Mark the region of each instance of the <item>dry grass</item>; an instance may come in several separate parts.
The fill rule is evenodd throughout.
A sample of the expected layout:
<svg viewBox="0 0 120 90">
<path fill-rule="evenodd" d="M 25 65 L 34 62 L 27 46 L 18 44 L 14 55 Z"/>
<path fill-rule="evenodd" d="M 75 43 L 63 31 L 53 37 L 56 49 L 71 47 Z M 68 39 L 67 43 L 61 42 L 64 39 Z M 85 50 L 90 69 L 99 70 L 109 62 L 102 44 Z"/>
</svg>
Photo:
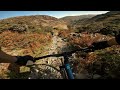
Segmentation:
<svg viewBox="0 0 120 90">
<path fill-rule="evenodd" d="M 44 52 L 44 48 L 51 42 L 51 38 L 52 38 L 50 33 L 24 33 L 21 34 L 16 32 L 6 31 L 0 34 L 0 44 L 2 48 L 3 51 L 11 55 L 27 55 L 38 56 L 36 55 Z M 16 65 L 8 64 L 2 64 L 2 68 L 0 68 L 0 76 L 2 79 L 6 78 L 4 79 L 11 78 L 24 78 L 24 76 L 18 74 L 20 70 L 20 66 L 15 67 L 17 66 Z M 24 67 L 23 69 L 22 67 L 22 71 L 25 71 Z M 6 66 L 7 65 L 9 66 Z"/>
<path fill-rule="evenodd" d="M 50 34 L 42 34 L 44 33 L 38 34 L 37 33 L 29 34 L 25 33 L 27 34 L 20 34 L 16 32 L 6 31 L 1 34 L 0 35 L 0 45 L 3 47 L 9 47 L 9 49 L 20 48 L 27 48 L 31 47 L 34 48 L 39 47 L 47 41 L 49 41 L 51 38 Z"/>
<path fill-rule="evenodd" d="M 76 47 L 85 47 L 89 46 L 94 42 L 106 40 L 110 40 L 108 39 L 112 38 L 104 35 L 98 34 L 81 34 L 81 36 L 77 37 L 69 37 L 69 44 L 70 44 Z"/>
</svg>

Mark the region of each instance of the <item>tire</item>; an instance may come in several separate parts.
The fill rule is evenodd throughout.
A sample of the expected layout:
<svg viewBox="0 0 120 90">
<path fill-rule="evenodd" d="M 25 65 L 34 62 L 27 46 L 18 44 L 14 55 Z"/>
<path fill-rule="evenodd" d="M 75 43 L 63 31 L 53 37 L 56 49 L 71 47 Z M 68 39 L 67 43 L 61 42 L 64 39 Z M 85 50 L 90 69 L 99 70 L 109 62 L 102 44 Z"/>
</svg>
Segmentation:
<svg viewBox="0 0 120 90">
<path fill-rule="evenodd" d="M 61 74 L 60 70 L 55 69 L 55 68 L 48 65 L 35 65 L 29 68 L 32 70 L 30 70 L 31 72 L 28 78 L 29 79 L 63 79 L 62 75 Z"/>
</svg>

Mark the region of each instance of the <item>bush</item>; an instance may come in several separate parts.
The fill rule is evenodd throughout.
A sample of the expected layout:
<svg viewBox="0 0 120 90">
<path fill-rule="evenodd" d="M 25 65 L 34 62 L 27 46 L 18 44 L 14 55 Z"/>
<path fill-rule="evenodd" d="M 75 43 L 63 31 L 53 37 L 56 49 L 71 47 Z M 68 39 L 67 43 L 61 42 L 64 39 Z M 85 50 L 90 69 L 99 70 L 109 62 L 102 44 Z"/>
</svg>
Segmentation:
<svg viewBox="0 0 120 90">
<path fill-rule="evenodd" d="M 112 80 L 112 78 L 116 79 L 120 79 L 119 75 L 120 77 L 120 55 L 115 53 L 116 52 L 110 53 L 112 52 L 107 52 L 99 55 L 98 56 L 95 61 L 94 61 L 87 66 L 87 68 L 88 72 L 94 75 L 95 74 L 97 74 L 101 76 L 101 79 L 107 79 L 111 78 Z M 116 54 L 113 54 L 114 53 Z"/>
<path fill-rule="evenodd" d="M 101 29 L 99 32 L 100 33 L 106 35 L 110 35 L 114 36 L 118 34 L 119 34 L 120 28 L 117 26 L 106 26 L 106 27 Z"/>
<path fill-rule="evenodd" d="M 43 31 L 46 32 L 52 32 L 53 28 L 48 26 L 47 26 L 43 28 Z"/>
<path fill-rule="evenodd" d="M 18 33 L 23 32 L 27 31 L 27 27 L 25 25 L 15 24 L 16 25 L 12 25 L 9 29 L 8 27 L 8 30 L 13 31 L 20 32 Z"/>
<path fill-rule="evenodd" d="M 0 44 L 2 47 L 6 47 L 11 49 L 16 48 L 25 48 L 23 49 L 27 48 L 31 48 L 30 47 L 33 49 L 38 48 L 42 45 L 44 46 L 44 44 L 48 42 L 45 41 L 50 41 L 51 40 L 51 36 L 49 34 L 45 35 L 47 34 L 44 34 L 40 33 L 42 34 L 34 33 L 24 34 L 23 32 L 23 34 L 15 32 L 7 31 L 5 32 L 4 32 L 1 34 L 0 35 L 1 39 L 0 37 Z"/>
</svg>

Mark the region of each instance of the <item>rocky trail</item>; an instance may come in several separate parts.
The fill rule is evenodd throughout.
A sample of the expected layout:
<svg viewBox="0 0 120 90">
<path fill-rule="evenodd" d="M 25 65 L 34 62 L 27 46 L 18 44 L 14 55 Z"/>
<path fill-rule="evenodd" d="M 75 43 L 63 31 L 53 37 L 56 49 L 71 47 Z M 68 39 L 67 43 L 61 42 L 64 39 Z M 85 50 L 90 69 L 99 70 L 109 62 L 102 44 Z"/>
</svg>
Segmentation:
<svg viewBox="0 0 120 90">
<path fill-rule="evenodd" d="M 59 66 L 61 66 L 61 60 L 63 60 L 63 57 L 47 57 L 49 58 L 45 58 L 41 60 L 38 60 L 37 64 L 39 64 L 37 68 L 39 72 L 39 74 L 37 73 L 38 74 L 33 73 L 31 76 L 31 78 L 35 78 L 34 79 L 38 77 L 40 78 L 44 78 L 47 79 L 45 78 L 54 79 L 61 79 L 62 78 L 59 71 Z M 65 48 L 67 44 L 66 40 L 65 42 L 61 37 L 59 37 L 57 32 L 56 31 L 53 35 L 52 42 L 50 45 L 46 47 L 46 52 L 48 52 L 47 56 L 48 55 L 52 55 L 61 53 L 66 51 L 68 49 L 65 49 Z M 57 69 L 54 69 L 55 68 Z M 40 75 L 42 76 L 39 76 Z"/>
<path fill-rule="evenodd" d="M 38 60 L 35 63 L 35 67 L 30 69 L 33 69 L 29 71 L 31 71 L 31 74 L 29 75 L 29 79 L 62 79 L 61 75 L 59 69 L 60 71 L 59 65 L 60 67 L 62 63 L 60 62 L 64 60 L 62 56 L 60 57 L 49 57 Z M 71 51 L 68 45 L 68 43 L 66 39 L 59 36 L 58 33 L 59 32 L 54 32 L 52 36 L 52 42 L 46 46 L 45 45 L 45 50 L 43 51 L 41 56 L 39 57 L 50 55 L 59 54 L 64 52 L 68 52 Z M 83 71 L 83 72 L 78 73 L 80 74 L 75 73 L 76 78 L 81 79 L 86 79 L 90 77 L 87 71 Z M 8 50 L 4 48 L 2 49 L 8 53 L 8 54 L 15 55 L 15 56 L 20 55 L 18 54 L 22 52 L 25 50 L 18 50 L 8 51 Z M 76 57 L 75 59 L 75 52 L 72 58 L 69 59 L 73 61 L 77 59 Z"/>
<path fill-rule="evenodd" d="M 32 79 L 39 79 L 37 78 L 44 79 L 60 79 L 62 78 L 59 71 L 59 66 L 61 66 L 61 60 L 63 60 L 63 57 L 47 57 L 49 58 L 45 58 L 38 60 L 34 63 L 37 65 L 33 68 L 33 72 L 31 72 L 30 77 Z M 68 42 L 64 41 L 64 39 L 58 36 L 58 32 L 54 32 L 52 39 L 52 42 L 47 46 L 45 46 L 45 49 L 42 53 L 41 57 L 43 56 L 50 55 L 59 54 L 66 51 L 67 49 L 64 48 L 67 47 L 67 43 Z M 2 48 L 2 50 L 6 52 L 8 54 L 16 56 L 23 52 L 24 50 L 25 49 L 18 50 L 14 50 L 10 51 L 12 50 L 7 50 L 7 48 Z M 1 64 L 3 67 L 4 69 L 6 67 L 6 70 L 8 66 L 9 66 L 9 64 L 5 64 L 7 65 L 7 67 L 4 65 L 4 66 Z"/>
</svg>

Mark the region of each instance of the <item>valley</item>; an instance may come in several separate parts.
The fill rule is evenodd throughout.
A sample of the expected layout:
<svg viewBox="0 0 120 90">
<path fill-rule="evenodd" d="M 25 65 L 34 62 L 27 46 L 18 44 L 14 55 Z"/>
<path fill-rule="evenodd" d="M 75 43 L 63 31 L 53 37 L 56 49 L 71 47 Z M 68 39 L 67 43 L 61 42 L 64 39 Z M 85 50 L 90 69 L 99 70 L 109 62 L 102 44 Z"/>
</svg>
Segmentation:
<svg viewBox="0 0 120 90">
<path fill-rule="evenodd" d="M 87 47 L 93 43 L 94 42 L 109 40 L 115 37 L 115 35 L 119 34 L 120 30 L 120 11 L 111 11 L 104 14 L 96 15 L 69 16 L 65 17 L 59 19 L 51 16 L 44 15 L 22 16 L 9 18 L 0 20 L 0 45 L 2 50 L 8 54 L 15 56 L 22 55 L 20 56 L 26 55 L 30 55 L 34 57 L 40 57 L 48 55 L 61 54 L 59 53 L 68 52 L 77 49 Z M 102 79 L 115 78 L 119 78 L 120 73 L 119 72 L 120 69 L 119 65 L 120 61 L 120 47 L 119 45 L 115 45 L 101 50 L 96 50 L 93 52 L 89 52 L 87 53 L 78 51 L 78 52 L 73 53 L 71 57 L 69 57 L 71 66 L 74 73 L 75 78 L 78 79 Z M 39 60 L 35 61 L 36 66 L 38 63 L 38 69 L 42 70 L 37 75 L 31 74 L 31 77 L 35 79 L 37 78 L 42 79 L 60 79 L 62 78 L 59 72 L 59 67 L 61 64 L 61 60 L 63 60 L 63 57 L 49 57 Z M 30 72 L 28 67 L 26 66 L 20 67 L 16 65 L 7 63 L 0 63 L 0 78 L 3 79 L 24 79 L 28 78 L 29 74 L 28 73 L 21 74 L 24 72 Z M 49 65 L 54 67 L 58 70 L 56 70 L 46 65 Z"/>
</svg>

